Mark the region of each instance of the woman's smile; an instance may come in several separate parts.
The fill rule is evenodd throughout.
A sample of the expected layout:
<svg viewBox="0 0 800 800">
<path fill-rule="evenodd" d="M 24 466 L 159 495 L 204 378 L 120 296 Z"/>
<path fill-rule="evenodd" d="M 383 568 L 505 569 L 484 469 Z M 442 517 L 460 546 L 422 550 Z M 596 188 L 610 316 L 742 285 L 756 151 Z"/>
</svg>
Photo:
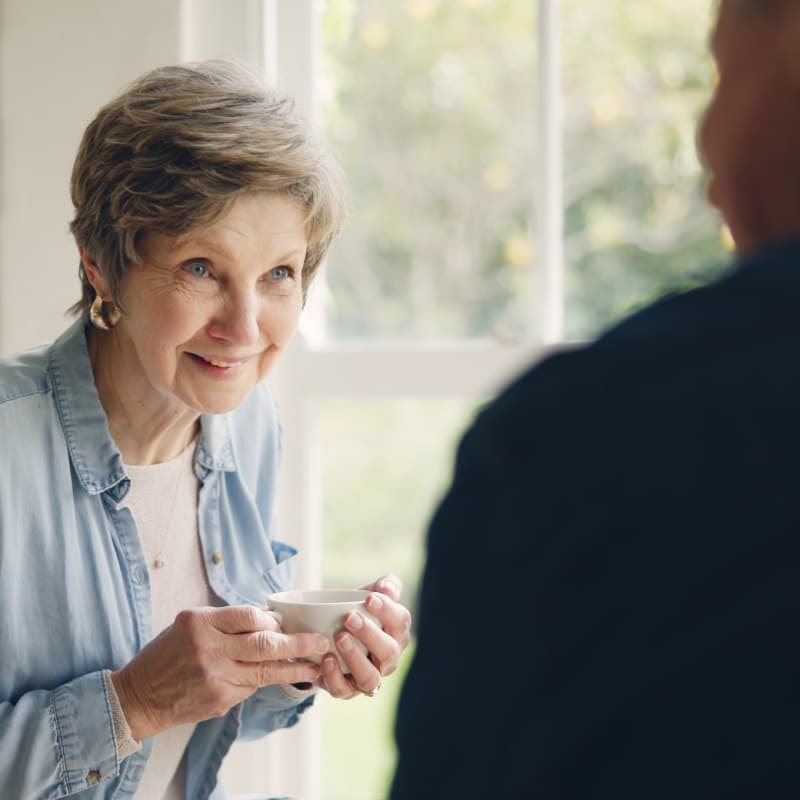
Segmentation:
<svg viewBox="0 0 800 800">
<path fill-rule="evenodd" d="M 186 351 L 186 355 L 192 359 L 199 366 L 207 371 L 207 374 L 213 377 L 227 379 L 237 379 L 259 355 L 235 358 L 224 356 L 206 356 Z"/>
</svg>

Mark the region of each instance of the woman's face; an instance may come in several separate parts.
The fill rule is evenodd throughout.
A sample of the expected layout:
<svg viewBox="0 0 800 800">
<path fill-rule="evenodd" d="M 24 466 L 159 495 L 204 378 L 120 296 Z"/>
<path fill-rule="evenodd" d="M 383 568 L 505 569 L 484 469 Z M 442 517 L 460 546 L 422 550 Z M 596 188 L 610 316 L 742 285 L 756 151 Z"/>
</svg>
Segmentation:
<svg viewBox="0 0 800 800">
<path fill-rule="evenodd" d="M 144 264 L 130 267 L 119 286 L 123 316 L 111 335 L 114 339 L 113 372 L 137 392 L 139 402 L 177 404 L 176 411 L 191 410 L 201 413 L 224 413 L 235 409 L 267 374 L 295 332 L 303 302 L 301 273 L 308 245 L 301 208 L 287 196 L 263 193 L 239 197 L 229 213 L 211 226 L 176 238 L 157 233 L 146 233 L 139 248 Z"/>
</svg>

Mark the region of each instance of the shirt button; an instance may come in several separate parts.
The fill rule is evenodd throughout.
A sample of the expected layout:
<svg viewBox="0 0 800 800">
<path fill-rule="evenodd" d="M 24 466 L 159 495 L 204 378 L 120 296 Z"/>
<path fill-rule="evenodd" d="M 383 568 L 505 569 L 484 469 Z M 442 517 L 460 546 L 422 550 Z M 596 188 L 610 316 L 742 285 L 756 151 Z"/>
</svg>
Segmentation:
<svg viewBox="0 0 800 800">
<path fill-rule="evenodd" d="M 101 779 L 101 775 L 99 771 L 95 769 L 88 772 L 86 776 L 86 782 L 91 785 L 99 783 Z"/>
<path fill-rule="evenodd" d="M 213 564 L 218 565 L 222 563 L 223 561 L 223 555 L 219 552 L 214 552 L 212 556 L 212 560 Z"/>
<path fill-rule="evenodd" d="M 132 568 L 131 576 L 134 584 L 141 585 L 145 583 L 146 575 L 146 570 L 138 564 Z"/>
</svg>

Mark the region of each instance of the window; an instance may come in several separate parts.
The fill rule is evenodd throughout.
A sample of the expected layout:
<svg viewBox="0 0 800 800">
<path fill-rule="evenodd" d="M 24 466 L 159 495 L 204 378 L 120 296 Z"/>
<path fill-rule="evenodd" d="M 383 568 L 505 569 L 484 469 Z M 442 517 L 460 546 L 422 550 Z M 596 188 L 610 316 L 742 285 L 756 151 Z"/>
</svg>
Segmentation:
<svg viewBox="0 0 800 800">
<path fill-rule="evenodd" d="M 389 338 L 420 341 L 482 337 L 522 339 L 531 315 L 531 216 L 536 170 L 536 113 L 535 8 L 531 2 L 386 2 L 327 0 L 324 17 L 323 124 L 345 166 L 352 191 L 352 219 L 329 257 L 329 334 L 335 338 Z"/>
<path fill-rule="evenodd" d="M 326 397 L 317 401 L 315 410 L 322 456 L 323 518 L 323 583 L 327 586 L 357 586 L 370 576 L 376 577 L 389 567 L 403 579 L 407 598 L 414 597 L 423 554 L 422 539 L 431 512 L 450 479 L 450 455 L 475 403 L 462 398 L 422 397 Z M 398 673 L 385 681 L 378 697 L 344 703 L 323 694 L 319 699 L 322 730 L 322 782 L 324 798 L 384 798 L 393 767 L 391 723 L 410 652 Z"/>
<path fill-rule="evenodd" d="M 292 0 L 263 0 L 264 70 L 322 125 L 346 171 L 351 195 L 351 219 L 309 301 L 302 332 L 275 377 L 287 433 L 280 510 L 283 534 L 304 552 L 299 585 L 357 585 L 389 567 L 405 577 L 410 604 L 423 559 L 422 541 L 435 502 L 448 483 L 455 442 L 477 407 L 519 369 L 552 348 L 590 337 L 641 304 L 714 275 L 725 258 L 719 221 L 706 207 L 694 146 L 694 122 L 711 86 L 712 70 L 705 43 L 712 5 L 691 0 L 587 3 L 580 0 Z M 384 796 L 393 763 L 391 724 L 400 679 L 393 678 L 379 698 L 337 704 L 321 698 L 317 713 L 293 731 L 270 737 L 269 785 L 242 787 L 333 800 L 361 800 Z"/>
<path fill-rule="evenodd" d="M 710 92 L 712 69 L 705 43 L 713 4 L 679 0 L 661 0 L 645 3 L 606 2 L 592 5 L 577 0 L 561 0 L 564 108 L 564 216 L 566 336 L 573 339 L 589 337 L 618 317 L 666 293 L 710 279 L 724 259 L 717 217 L 704 200 L 703 184 L 695 149 L 695 122 Z"/>
</svg>

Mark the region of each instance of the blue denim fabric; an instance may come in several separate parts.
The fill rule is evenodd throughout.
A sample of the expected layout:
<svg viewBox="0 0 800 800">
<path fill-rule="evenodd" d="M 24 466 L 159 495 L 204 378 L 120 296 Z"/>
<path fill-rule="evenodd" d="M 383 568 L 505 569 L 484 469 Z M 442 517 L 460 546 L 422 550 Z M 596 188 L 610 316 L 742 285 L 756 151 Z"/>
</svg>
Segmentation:
<svg viewBox="0 0 800 800">
<path fill-rule="evenodd" d="M 119 763 L 102 671 L 122 667 L 152 638 L 149 578 L 141 544 L 130 510 L 121 506 L 131 484 L 95 391 L 82 320 L 78 321 L 53 344 L 0 362 L 0 797 L 20 800 L 77 796 L 91 800 L 133 797 L 151 748 L 148 740 L 140 751 Z M 213 591 L 225 602 L 263 604 L 270 593 L 289 587 L 295 549 L 273 539 L 273 506 L 281 437 L 275 404 L 263 384 L 232 414 L 201 417 L 202 430 L 193 465 L 200 482 L 198 525 L 208 578 Z M 216 772 L 235 737 L 252 738 L 295 723 L 312 699 L 298 701 L 272 685 L 222 716 L 199 724 L 189 744 L 187 798 L 225 798 Z"/>
</svg>

